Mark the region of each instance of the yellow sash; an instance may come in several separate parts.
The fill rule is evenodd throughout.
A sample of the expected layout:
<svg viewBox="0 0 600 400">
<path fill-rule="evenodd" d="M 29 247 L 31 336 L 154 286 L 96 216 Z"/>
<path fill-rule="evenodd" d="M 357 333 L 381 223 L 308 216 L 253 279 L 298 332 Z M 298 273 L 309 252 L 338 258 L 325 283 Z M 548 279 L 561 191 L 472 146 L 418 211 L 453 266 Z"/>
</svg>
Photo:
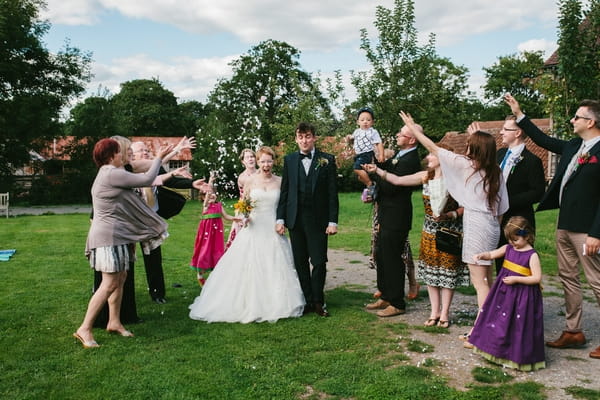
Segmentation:
<svg viewBox="0 0 600 400">
<path fill-rule="evenodd" d="M 532 274 L 530 269 L 509 261 L 505 259 L 502 266 L 507 269 L 524 276 L 531 276 Z"/>
</svg>

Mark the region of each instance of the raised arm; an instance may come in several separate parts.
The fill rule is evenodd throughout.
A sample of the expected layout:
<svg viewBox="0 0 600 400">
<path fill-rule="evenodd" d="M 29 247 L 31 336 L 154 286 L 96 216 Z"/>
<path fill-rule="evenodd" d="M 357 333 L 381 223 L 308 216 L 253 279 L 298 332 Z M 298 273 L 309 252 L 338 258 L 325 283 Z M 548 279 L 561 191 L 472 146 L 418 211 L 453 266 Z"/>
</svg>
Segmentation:
<svg viewBox="0 0 600 400">
<path fill-rule="evenodd" d="M 370 173 L 374 173 L 381 177 L 383 181 L 386 181 L 394 185 L 399 186 L 418 186 L 422 184 L 425 177 L 426 177 L 427 173 L 426 171 L 420 171 L 416 173 L 409 175 L 399 176 L 388 172 L 378 167 L 374 164 L 363 164 L 362 166 L 364 170 Z"/>
<path fill-rule="evenodd" d="M 438 150 L 438 146 L 430 139 L 426 136 L 422 130 L 417 127 L 411 115 L 402 111 L 399 114 L 405 124 L 411 131 L 416 139 L 432 154 L 437 155 Z"/>
</svg>

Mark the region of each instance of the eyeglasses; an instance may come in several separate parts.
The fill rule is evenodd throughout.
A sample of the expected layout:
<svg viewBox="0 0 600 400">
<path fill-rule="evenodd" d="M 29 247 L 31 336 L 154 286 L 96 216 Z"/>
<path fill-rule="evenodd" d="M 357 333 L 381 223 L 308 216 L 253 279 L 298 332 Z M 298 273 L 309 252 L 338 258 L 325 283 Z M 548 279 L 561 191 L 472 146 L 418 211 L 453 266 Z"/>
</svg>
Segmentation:
<svg viewBox="0 0 600 400">
<path fill-rule="evenodd" d="M 576 114 L 574 114 L 576 115 L 572 118 L 576 121 L 580 119 L 589 120 L 593 120 L 593 119 L 588 117 L 580 116 Z"/>
</svg>

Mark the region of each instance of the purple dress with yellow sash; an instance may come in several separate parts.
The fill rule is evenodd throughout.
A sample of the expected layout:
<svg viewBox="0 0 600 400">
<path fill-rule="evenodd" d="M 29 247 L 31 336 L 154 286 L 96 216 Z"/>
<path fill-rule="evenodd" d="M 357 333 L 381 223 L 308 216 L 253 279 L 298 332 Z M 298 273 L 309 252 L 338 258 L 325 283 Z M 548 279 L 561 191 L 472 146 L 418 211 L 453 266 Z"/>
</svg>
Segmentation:
<svg viewBox="0 0 600 400">
<path fill-rule="evenodd" d="M 508 243 L 504 263 L 484 303 L 481 311 L 470 336 L 469 342 L 474 345 L 474 352 L 493 362 L 509 367 L 525 371 L 537 370 L 545 367 L 543 308 L 543 301 L 540 285 L 529 285 L 521 284 L 507 285 L 501 280 L 507 276 L 530 276 L 529 260 L 536 250 L 517 251 Z"/>
</svg>

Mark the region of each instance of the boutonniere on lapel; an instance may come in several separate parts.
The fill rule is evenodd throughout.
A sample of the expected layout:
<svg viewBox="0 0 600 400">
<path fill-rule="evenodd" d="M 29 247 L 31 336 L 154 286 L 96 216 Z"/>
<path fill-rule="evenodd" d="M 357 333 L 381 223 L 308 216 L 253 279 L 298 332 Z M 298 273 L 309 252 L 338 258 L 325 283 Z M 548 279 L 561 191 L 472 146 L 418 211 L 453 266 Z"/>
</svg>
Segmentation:
<svg viewBox="0 0 600 400">
<path fill-rule="evenodd" d="M 590 157 L 590 154 L 587 152 L 580 155 L 577 160 L 578 165 L 590 164 L 594 164 L 598 163 L 598 158 L 594 155 Z"/>
<path fill-rule="evenodd" d="M 523 155 L 519 155 L 519 157 L 514 160 L 510 172 L 511 175 L 513 173 L 515 168 L 519 162 L 521 162 L 524 158 L 524 156 Z"/>
<path fill-rule="evenodd" d="M 329 164 L 329 160 L 327 158 L 321 157 L 317 159 L 315 167 L 315 170 L 317 170 L 321 167 L 327 166 Z"/>
</svg>

